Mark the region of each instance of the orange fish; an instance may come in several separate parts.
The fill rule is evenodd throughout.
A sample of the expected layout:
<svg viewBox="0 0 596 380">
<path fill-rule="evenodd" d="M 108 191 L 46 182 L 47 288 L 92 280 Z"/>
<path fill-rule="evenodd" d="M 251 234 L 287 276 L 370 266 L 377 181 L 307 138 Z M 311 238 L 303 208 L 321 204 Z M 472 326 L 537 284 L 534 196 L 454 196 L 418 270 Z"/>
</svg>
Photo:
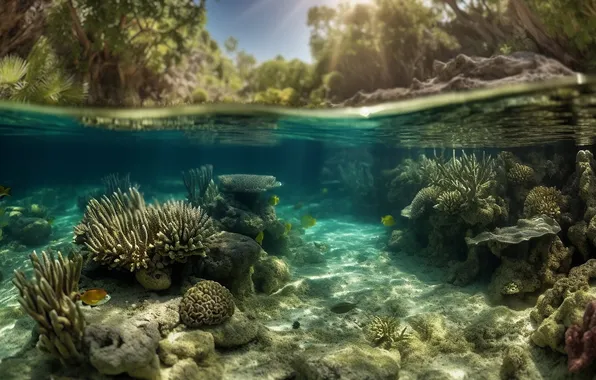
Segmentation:
<svg viewBox="0 0 596 380">
<path fill-rule="evenodd" d="M 109 301 L 111 297 L 108 295 L 107 291 L 101 288 L 93 288 L 85 291 L 80 294 L 80 299 L 84 304 L 92 306 L 97 306 L 105 303 Z"/>
</svg>

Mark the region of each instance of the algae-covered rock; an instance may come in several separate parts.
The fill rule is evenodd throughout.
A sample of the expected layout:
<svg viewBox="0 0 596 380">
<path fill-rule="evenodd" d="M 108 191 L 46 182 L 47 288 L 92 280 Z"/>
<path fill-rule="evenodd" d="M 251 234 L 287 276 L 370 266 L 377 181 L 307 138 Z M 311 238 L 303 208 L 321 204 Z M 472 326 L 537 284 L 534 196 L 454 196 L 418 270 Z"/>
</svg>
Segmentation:
<svg viewBox="0 0 596 380">
<path fill-rule="evenodd" d="M 116 375 L 125 373 L 134 378 L 154 380 L 159 378 L 159 359 L 156 352 L 160 336 L 157 323 L 153 322 L 138 324 L 130 322 L 116 326 L 90 325 L 85 330 L 84 341 L 90 362 L 100 373 L 108 375 Z"/>
<path fill-rule="evenodd" d="M 501 380 L 519 379 L 535 380 L 542 379 L 541 374 L 536 369 L 529 354 L 526 349 L 520 346 L 515 345 L 506 347 L 504 352 L 503 361 L 500 370 L 500 376 Z"/>
<path fill-rule="evenodd" d="M 214 339 L 215 347 L 220 348 L 230 348 L 242 346 L 256 339 L 259 332 L 260 325 L 254 320 L 250 319 L 243 313 L 237 310 L 231 318 L 221 325 L 212 327 L 204 327 L 203 330 L 212 334 Z"/>
<path fill-rule="evenodd" d="M 11 217 L 7 228 L 10 234 L 14 237 L 21 243 L 27 246 L 38 246 L 48 242 L 52 232 L 52 225 L 46 220 L 41 218 L 29 217 Z"/>
<path fill-rule="evenodd" d="M 523 333 L 524 320 L 520 318 L 516 318 L 516 313 L 504 306 L 500 306 L 486 310 L 478 315 L 464 331 L 464 335 L 467 340 L 474 345 L 477 352 L 501 348 L 509 344 L 509 338 Z"/>
<path fill-rule="evenodd" d="M 397 380 L 399 376 L 400 364 L 399 352 L 395 350 L 390 352 L 369 347 L 362 347 L 349 345 L 340 349 L 330 348 L 326 350 L 316 349 L 308 350 L 302 354 L 295 360 L 294 365 L 297 380 L 326 380 L 330 379 L 353 380 Z"/>
<path fill-rule="evenodd" d="M 259 291 L 270 294 L 280 289 L 289 281 L 291 277 L 288 265 L 283 260 L 273 256 L 267 256 L 269 257 L 262 258 L 255 266 L 252 278 L 254 284 L 257 291 Z"/>
<path fill-rule="evenodd" d="M 215 353 L 214 340 L 212 334 L 199 330 L 178 332 L 170 334 L 167 338 L 163 339 L 159 342 L 159 348 L 158 352 L 161 362 L 168 366 L 172 366 L 181 360 L 187 359 L 191 359 L 197 362 L 201 362 Z"/>
<path fill-rule="evenodd" d="M 150 290 L 156 291 L 168 289 L 171 285 L 171 279 L 169 271 L 166 269 L 161 270 L 159 269 L 155 269 L 151 270 L 147 269 L 141 269 L 135 273 L 135 278 L 145 289 Z"/>
<path fill-rule="evenodd" d="M 218 380 L 223 379 L 224 371 L 223 365 L 218 361 L 211 363 L 198 363 L 191 359 L 183 359 L 175 364 L 169 372 L 168 380 L 199 380 L 203 379 L 207 380 Z"/>
</svg>

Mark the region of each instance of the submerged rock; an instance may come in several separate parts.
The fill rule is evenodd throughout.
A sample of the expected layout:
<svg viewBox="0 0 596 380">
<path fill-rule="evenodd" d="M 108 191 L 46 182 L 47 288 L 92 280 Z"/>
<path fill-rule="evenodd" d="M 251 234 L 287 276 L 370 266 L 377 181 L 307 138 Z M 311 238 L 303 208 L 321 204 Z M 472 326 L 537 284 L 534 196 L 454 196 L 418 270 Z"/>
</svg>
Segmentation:
<svg viewBox="0 0 596 380">
<path fill-rule="evenodd" d="M 553 78 L 575 75 L 573 71 L 557 61 L 532 52 L 517 52 L 507 56 L 501 55 L 488 58 L 478 57 L 471 57 L 461 54 L 446 63 L 435 61 L 435 77 L 423 82 L 415 79 L 409 88 L 380 89 L 370 93 L 359 92 L 351 98 L 338 105 L 342 107 L 351 106 L 359 106 L 399 100 L 454 91 L 463 91 L 478 88 L 489 88 L 508 84 L 541 81 Z"/>
<path fill-rule="evenodd" d="M 332 348 L 327 351 L 319 349 L 307 350 L 295 360 L 294 365 L 297 380 L 325 380 L 330 379 L 353 380 L 395 380 L 399 378 L 400 362 L 399 351 L 389 351 L 376 349 L 369 347 L 361 347 L 350 345 L 341 349 Z"/>
<path fill-rule="evenodd" d="M 220 348 L 232 348 L 244 345 L 256 339 L 259 331 L 260 325 L 254 320 L 250 319 L 243 313 L 237 310 L 227 322 L 217 326 L 209 328 L 203 328 L 203 330 L 211 333 L 214 339 L 215 347 Z"/>
<path fill-rule="evenodd" d="M 9 233 L 21 243 L 27 246 L 38 246 L 48 242 L 52 231 L 52 228 L 49 222 L 45 219 L 32 217 L 17 217 L 11 219 L 8 229 Z"/>
</svg>

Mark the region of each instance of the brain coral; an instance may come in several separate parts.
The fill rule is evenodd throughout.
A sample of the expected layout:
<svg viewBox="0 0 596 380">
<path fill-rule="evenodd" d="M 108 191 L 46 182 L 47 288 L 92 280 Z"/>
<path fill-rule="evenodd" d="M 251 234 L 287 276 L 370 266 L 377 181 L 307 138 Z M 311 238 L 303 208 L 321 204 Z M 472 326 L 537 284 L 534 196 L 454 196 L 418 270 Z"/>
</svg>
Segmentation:
<svg viewBox="0 0 596 380">
<path fill-rule="evenodd" d="M 524 216 L 527 218 L 543 214 L 556 219 L 561 213 L 560 206 L 562 202 L 562 196 L 560 191 L 554 187 L 537 186 L 529 192 L 524 203 Z"/>
<path fill-rule="evenodd" d="M 201 281 L 187 291 L 182 298 L 179 309 L 181 321 L 188 327 L 198 327 L 206 325 L 217 325 L 223 323 L 234 314 L 235 306 L 232 295 L 228 289 L 216 282 L 207 280 Z"/>
</svg>

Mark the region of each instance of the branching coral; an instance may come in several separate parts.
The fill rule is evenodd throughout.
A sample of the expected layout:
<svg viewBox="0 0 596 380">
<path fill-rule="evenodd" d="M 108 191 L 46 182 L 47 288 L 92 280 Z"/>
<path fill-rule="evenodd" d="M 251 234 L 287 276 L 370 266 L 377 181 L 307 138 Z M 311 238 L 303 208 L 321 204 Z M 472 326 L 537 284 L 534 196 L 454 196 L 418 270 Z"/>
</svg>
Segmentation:
<svg viewBox="0 0 596 380">
<path fill-rule="evenodd" d="M 84 244 L 91 253 L 94 260 L 112 268 L 125 268 L 132 271 L 148 267 L 149 252 L 152 248 L 152 238 L 154 234 L 147 218 L 147 209 L 143 197 L 136 188 L 130 188 L 126 194 L 119 190 L 111 195 L 102 197 L 101 201 L 94 199 L 90 200 L 83 219 L 81 223 L 75 227 L 75 243 Z"/>
<path fill-rule="evenodd" d="M 583 326 L 573 325 L 568 328 L 565 334 L 565 349 L 568 355 L 568 368 L 570 372 L 577 372 L 584 368 L 588 367 L 596 358 L 596 301 L 591 301 L 587 306 L 584 313 Z"/>
<path fill-rule="evenodd" d="M 374 316 L 367 327 L 367 337 L 374 346 L 389 349 L 393 347 L 393 345 L 400 341 L 405 340 L 409 338 L 409 334 L 406 333 L 407 327 L 401 329 L 399 322 L 396 318 L 385 316 Z"/>
<path fill-rule="evenodd" d="M 185 262 L 188 255 L 205 255 L 206 251 L 205 243 L 216 231 L 210 218 L 200 207 L 195 207 L 180 201 L 170 201 L 162 205 L 146 206 L 143 198 L 136 188 L 130 188 L 127 194 L 119 191 L 101 200 L 91 199 L 81 223 L 75 227 L 75 242 L 83 245 L 90 251 L 92 259 L 112 268 L 123 268 L 132 272 L 144 269 L 162 268 L 173 261 Z"/>
<path fill-rule="evenodd" d="M 562 194 L 558 189 L 551 187 L 537 186 L 529 192 L 524 203 L 524 216 L 527 218 L 543 214 L 556 219 L 561 215 Z"/>
<path fill-rule="evenodd" d="M 204 165 L 202 166 L 183 173 L 183 181 L 188 193 L 187 196 L 188 201 L 194 206 L 203 206 L 212 202 L 218 196 L 218 189 L 213 179 L 213 165 Z"/>
<path fill-rule="evenodd" d="M 61 253 L 57 254 L 57 260 L 53 260 L 43 251 L 41 261 L 35 252 L 30 256 L 36 278 L 32 281 L 28 280 L 22 271 L 15 271 L 13 282 L 19 291 L 20 296 L 19 301 L 22 307 L 39 325 L 39 339 L 37 345 L 39 349 L 59 359 L 64 364 L 81 363 L 84 358 L 82 351 L 82 342 L 85 325 L 85 319 L 79 307 L 75 302 L 78 292 L 78 286 L 82 265 L 82 257 L 78 254 L 70 259 L 64 259 Z"/>
</svg>

